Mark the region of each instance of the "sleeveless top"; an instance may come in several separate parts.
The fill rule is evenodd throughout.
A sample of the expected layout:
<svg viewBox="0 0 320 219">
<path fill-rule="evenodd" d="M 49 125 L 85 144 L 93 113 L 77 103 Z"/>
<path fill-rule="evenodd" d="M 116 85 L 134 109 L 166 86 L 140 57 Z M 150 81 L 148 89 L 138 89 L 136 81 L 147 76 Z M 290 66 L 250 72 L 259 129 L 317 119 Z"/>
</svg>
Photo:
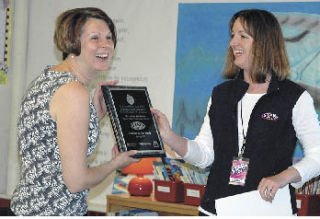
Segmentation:
<svg viewBox="0 0 320 219">
<path fill-rule="evenodd" d="M 62 167 L 57 140 L 57 126 L 56 122 L 51 116 L 49 110 L 49 106 L 51 99 L 56 91 L 63 85 L 73 81 L 81 82 L 73 75 L 69 72 L 58 72 L 48 70 L 53 66 L 47 66 L 43 72 L 32 82 L 25 95 L 22 101 L 18 122 L 18 144 L 19 154 L 21 158 L 21 171 L 20 180 L 14 191 L 11 201 L 11 209 L 17 215 L 23 215 L 27 216 L 38 215 L 84 215 L 87 211 L 87 205 L 86 200 L 88 193 L 88 189 L 77 193 L 70 193 L 63 180 Z M 100 132 L 98 124 L 98 118 L 95 109 L 90 99 L 90 117 L 88 139 L 88 147 L 87 156 L 90 156 L 96 147 Z"/>
</svg>

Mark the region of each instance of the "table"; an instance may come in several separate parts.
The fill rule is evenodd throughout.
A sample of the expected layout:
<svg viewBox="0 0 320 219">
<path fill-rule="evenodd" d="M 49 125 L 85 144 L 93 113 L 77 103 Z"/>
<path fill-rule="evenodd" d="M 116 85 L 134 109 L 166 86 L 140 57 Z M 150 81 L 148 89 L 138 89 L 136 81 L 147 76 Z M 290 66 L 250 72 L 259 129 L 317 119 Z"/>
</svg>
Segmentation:
<svg viewBox="0 0 320 219">
<path fill-rule="evenodd" d="M 189 215 L 198 216 L 198 207 L 196 206 L 186 205 L 182 203 L 175 203 L 163 202 L 155 200 L 153 194 L 149 197 L 131 196 L 128 194 L 112 194 L 107 196 L 107 204 L 106 215 L 110 214 L 111 212 L 115 212 L 121 210 L 126 210 L 134 208 L 145 209 L 158 212 L 159 215 L 164 216 L 170 216 Z"/>
</svg>

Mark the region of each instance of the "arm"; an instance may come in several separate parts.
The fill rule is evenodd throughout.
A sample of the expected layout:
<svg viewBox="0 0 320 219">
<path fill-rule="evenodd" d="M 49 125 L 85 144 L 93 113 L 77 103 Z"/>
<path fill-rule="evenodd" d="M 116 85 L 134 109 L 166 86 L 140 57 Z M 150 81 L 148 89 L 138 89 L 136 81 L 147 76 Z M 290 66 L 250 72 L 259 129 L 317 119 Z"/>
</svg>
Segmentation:
<svg viewBox="0 0 320 219">
<path fill-rule="evenodd" d="M 206 116 L 205 117 L 199 133 L 197 137 L 193 140 L 186 139 L 178 135 L 171 130 L 169 123 L 165 115 L 158 110 L 152 109 L 151 110 L 157 117 L 159 127 L 161 136 L 165 143 L 171 148 L 175 151 L 188 162 L 192 164 L 201 168 L 204 168 L 212 164 L 214 159 L 213 142 L 213 138 L 210 126 L 208 111 L 211 105 L 211 98 L 208 103 Z"/>
<path fill-rule="evenodd" d="M 93 97 L 93 101 L 92 101 L 95 108 L 97 112 L 97 115 L 100 121 L 106 114 L 107 110 L 107 109 L 103 94 L 101 88 L 101 86 L 113 86 L 117 84 L 119 82 L 115 80 L 116 81 L 105 82 L 98 84 L 95 90 L 94 96 Z"/>
<path fill-rule="evenodd" d="M 320 126 L 317 114 L 315 110 L 313 100 L 309 93 L 306 90 L 301 96 L 298 101 L 293 111 L 293 124 L 299 140 L 303 148 L 304 153 L 304 157 L 298 162 L 293 165 L 293 166 L 299 173 L 301 177 L 301 181 L 295 182 L 292 185 L 297 188 L 301 187 L 304 183 L 317 176 L 320 174 Z"/>
<path fill-rule="evenodd" d="M 89 105 L 89 91 L 78 82 L 71 82 L 59 88 L 51 100 L 50 109 L 52 116 L 56 119 L 57 125 L 57 133 L 58 143 L 62 165 L 63 177 L 65 183 L 70 191 L 73 193 L 81 191 L 96 185 L 99 183 L 113 171 L 134 162 L 139 160 L 128 157 L 136 152 L 134 151 L 121 153 L 114 157 L 111 161 L 96 167 L 89 168 L 87 162 L 88 136 L 89 117 L 90 112 Z"/>
<path fill-rule="evenodd" d="M 189 140 L 188 143 L 188 152 L 185 156 L 184 159 L 191 163 L 192 164 L 201 168 L 204 168 L 212 164 L 214 160 L 214 155 L 213 144 L 214 142 L 210 125 L 210 120 L 209 115 L 208 113 L 211 106 L 211 97 L 208 102 L 206 115 L 205 116 L 202 125 L 198 134 L 194 140 Z"/>
<path fill-rule="evenodd" d="M 261 197 L 267 201 L 272 201 L 274 196 L 279 188 L 281 188 L 290 183 L 296 188 L 300 187 L 307 181 L 316 176 L 320 174 L 320 128 L 318 118 L 313 105 L 313 101 L 310 95 L 306 92 L 304 92 L 299 99 L 293 109 L 292 117 L 293 125 L 295 129 L 297 136 L 301 143 L 303 147 L 305 156 L 298 162 L 291 167 L 274 176 L 263 178 L 260 183 L 258 187 Z M 271 193 L 265 191 L 268 189 L 273 191 Z"/>
<path fill-rule="evenodd" d="M 158 123 L 158 125 L 162 140 L 173 150 L 179 155 L 183 158 L 187 152 L 188 148 L 187 139 L 180 136 L 173 131 L 170 127 L 169 122 L 167 118 L 163 113 L 156 109 L 151 108 L 151 112 L 156 116 Z"/>
<path fill-rule="evenodd" d="M 282 188 L 287 185 L 287 184 L 301 181 L 301 177 L 298 171 L 293 167 L 289 167 L 289 168 L 276 175 L 269 177 L 263 178 L 260 182 L 258 188 L 261 198 L 269 202 L 272 202 L 279 188 Z"/>
</svg>

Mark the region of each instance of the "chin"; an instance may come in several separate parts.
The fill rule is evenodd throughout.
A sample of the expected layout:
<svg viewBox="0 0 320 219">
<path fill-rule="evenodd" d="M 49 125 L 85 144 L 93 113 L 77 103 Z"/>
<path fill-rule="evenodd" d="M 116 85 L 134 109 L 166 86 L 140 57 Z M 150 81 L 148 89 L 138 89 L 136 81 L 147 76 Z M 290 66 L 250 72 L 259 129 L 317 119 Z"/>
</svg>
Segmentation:
<svg viewBox="0 0 320 219">
<path fill-rule="evenodd" d="M 109 65 L 99 65 L 101 66 L 96 66 L 95 70 L 98 71 L 105 71 L 109 69 Z"/>
<path fill-rule="evenodd" d="M 234 64 L 238 67 L 242 69 L 246 69 L 246 66 L 243 64 L 238 62 L 234 62 Z"/>
</svg>

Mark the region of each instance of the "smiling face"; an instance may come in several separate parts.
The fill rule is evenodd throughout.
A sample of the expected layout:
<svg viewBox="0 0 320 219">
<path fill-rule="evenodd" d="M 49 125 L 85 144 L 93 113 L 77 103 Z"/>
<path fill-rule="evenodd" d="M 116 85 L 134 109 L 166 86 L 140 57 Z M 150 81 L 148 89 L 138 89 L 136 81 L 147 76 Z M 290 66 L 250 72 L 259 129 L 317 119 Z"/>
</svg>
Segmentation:
<svg viewBox="0 0 320 219">
<path fill-rule="evenodd" d="M 234 64 L 240 68 L 244 70 L 244 72 L 248 72 L 249 69 L 251 65 L 252 59 L 252 51 L 253 39 L 245 30 L 238 17 L 233 26 L 231 34 L 230 47 L 232 49 L 234 57 Z"/>
<path fill-rule="evenodd" d="M 86 69 L 88 71 L 94 72 L 107 70 L 110 64 L 114 51 L 114 43 L 112 39 L 112 34 L 107 24 L 101 19 L 89 18 L 83 27 L 80 36 L 81 50 L 80 55 L 76 57 L 80 63 L 82 63 L 81 67 Z"/>
</svg>

